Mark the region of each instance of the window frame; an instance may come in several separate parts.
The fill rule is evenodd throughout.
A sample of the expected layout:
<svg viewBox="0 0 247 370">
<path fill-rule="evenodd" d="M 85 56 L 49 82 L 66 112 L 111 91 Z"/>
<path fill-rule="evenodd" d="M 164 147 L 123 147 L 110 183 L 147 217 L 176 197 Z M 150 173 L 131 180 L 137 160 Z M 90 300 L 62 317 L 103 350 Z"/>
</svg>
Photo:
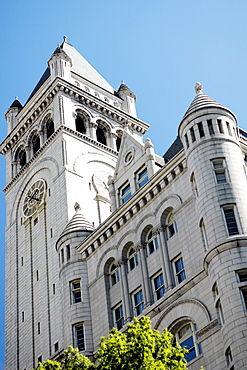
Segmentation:
<svg viewBox="0 0 247 370">
<path fill-rule="evenodd" d="M 72 326 L 73 340 L 73 344 L 74 348 L 78 348 L 79 352 L 82 352 L 86 350 L 85 332 L 84 329 L 84 322 L 80 322 L 80 323 L 73 324 Z M 78 333 L 82 328 L 83 340 L 82 338 L 83 344 L 83 345 L 82 349 L 78 347 L 80 347 L 81 346 L 77 344 L 80 342 L 80 339 L 78 339 Z"/>
<path fill-rule="evenodd" d="M 182 345 L 191 338 L 192 338 L 192 342 L 193 346 L 188 350 L 190 350 L 186 355 L 185 353 L 185 358 L 187 361 L 189 363 L 202 354 L 202 350 L 201 343 L 196 342 L 199 338 L 196 334 L 197 328 L 195 323 L 191 321 L 187 321 L 183 323 L 185 324 L 181 324 L 176 331 L 174 335 L 175 338 L 182 348 L 183 348 L 187 347 Z M 183 336 L 179 337 L 179 334 L 182 330 L 183 329 L 187 327 L 188 326 L 190 326 L 190 331 L 187 330 Z M 192 358 L 188 360 L 187 358 L 192 351 L 193 349 L 196 355 Z"/>
<path fill-rule="evenodd" d="M 153 293 L 154 301 L 155 302 L 162 298 L 165 294 L 166 293 L 165 289 L 164 276 L 162 271 L 160 271 L 154 275 L 151 280 L 152 282 Z M 160 285 L 158 286 L 157 287 L 155 283 L 156 279 L 160 278 L 161 276 L 162 278 L 162 280 Z M 163 289 L 163 294 L 161 295 L 159 295 L 160 291 L 162 291 Z"/>
<path fill-rule="evenodd" d="M 141 315 L 144 310 L 144 300 L 142 288 L 140 287 L 139 289 L 135 290 L 132 294 L 132 298 L 133 308 L 134 316 L 138 316 Z M 140 301 L 136 301 L 136 297 L 140 294 L 141 294 L 141 299 Z"/>
<path fill-rule="evenodd" d="M 152 254 L 157 250 L 159 249 L 159 244 L 158 240 L 157 235 L 154 235 L 154 230 L 152 229 L 148 231 L 146 238 L 146 247 L 148 256 Z"/>
<path fill-rule="evenodd" d="M 139 266 L 138 252 L 136 251 L 135 250 L 133 246 L 131 247 L 130 247 L 127 254 L 128 264 L 128 273 L 132 271 L 138 266 Z M 131 252 L 133 253 L 130 253 Z"/>
<path fill-rule="evenodd" d="M 172 238 L 178 231 L 177 225 L 174 212 L 173 210 L 170 212 L 169 212 L 166 218 L 166 222 L 167 238 L 168 239 Z"/>
<path fill-rule="evenodd" d="M 122 302 L 119 303 L 119 304 L 112 309 L 113 313 L 114 321 L 114 327 L 115 327 L 119 330 L 123 328 L 124 324 L 124 314 Z M 117 313 L 119 310 L 119 318 L 117 314 Z"/>
<path fill-rule="evenodd" d="M 227 234 L 227 236 L 232 236 L 241 234 L 241 229 L 239 220 L 237 212 L 236 205 L 234 204 L 229 204 L 225 205 L 222 205 L 221 208 L 223 216 L 224 223 Z M 234 217 L 233 221 L 236 232 L 231 232 L 230 230 L 232 226 L 230 224 L 231 220 L 227 219 L 226 214 L 227 211 L 232 211 L 232 214 Z"/>
<path fill-rule="evenodd" d="M 213 158 L 215 159 L 211 159 L 211 163 L 213 170 L 215 181 L 217 185 L 222 184 L 228 183 L 229 181 L 229 177 L 225 158 Z M 224 179 L 222 181 L 222 179 L 224 175 Z M 216 166 L 220 166 L 221 167 L 216 167 Z"/>
<path fill-rule="evenodd" d="M 113 261 L 110 266 L 109 270 L 110 280 L 110 285 L 111 287 L 117 284 L 120 280 L 120 275 L 119 266 L 117 266 L 115 262 L 117 261 Z"/>
<path fill-rule="evenodd" d="M 174 274 L 175 285 L 179 285 L 181 283 L 185 280 L 186 280 L 186 275 L 184 266 L 184 262 L 182 256 L 182 254 L 179 254 L 177 257 L 172 260 L 172 263 Z M 178 261 L 181 261 L 182 263 L 182 269 L 178 270 L 177 270 L 176 266 Z M 184 276 L 184 278 L 180 280 L 180 276 Z"/>
<path fill-rule="evenodd" d="M 81 279 L 79 278 L 71 281 L 70 282 L 71 301 L 71 304 L 76 304 L 82 302 L 82 298 L 81 283 Z M 76 286 L 76 284 L 79 284 L 79 286 Z M 78 296 L 80 298 L 77 298 L 77 294 Z"/>
<path fill-rule="evenodd" d="M 132 195 L 131 191 L 131 187 L 129 182 L 127 182 L 119 188 L 119 195 L 120 205 L 124 204 Z"/>
<path fill-rule="evenodd" d="M 135 179 L 137 191 L 139 189 L 149 180 L 147 167 L 146 166 L 142 166 L 135 174 Z M 143 176 L 140 175 L 144 174 L 143 175 Z"/>
</svg>

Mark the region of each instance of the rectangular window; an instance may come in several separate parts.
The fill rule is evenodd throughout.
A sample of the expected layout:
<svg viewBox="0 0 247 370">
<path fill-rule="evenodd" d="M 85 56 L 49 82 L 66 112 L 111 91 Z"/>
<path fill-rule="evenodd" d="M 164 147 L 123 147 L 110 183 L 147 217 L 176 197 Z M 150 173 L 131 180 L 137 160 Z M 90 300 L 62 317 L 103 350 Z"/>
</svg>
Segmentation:
<svg viewBox="0 0 247 370">
<path fill-rule="evenodd" d="M 57 352 L 59 349 L 59 344 L 57 341 L 54 345 L 54 352 Z"/>
<path fill-rule="evenodd" d="M 25 320 L 25 315 L 23 310 L 22 312 L 22 322 L 26 321 Z"/>
<path fill-rule="evenodd" d="M 232 134 L 229 122 L 226 122 L 228 133 L 231 137 L 232 135 Z"/>
<path fill-rule="evenodd" d="M 131 191 L 130 184 L 128 183 L 126 184 L 121 188 L 120 189 L 120 200 L 121 204 L 125 203 L 131 196 Z"/>
<path fill-rule="evenodd" d="M 134 313 L 134 315 L 137 316 L 141 314 L 143 312 L 144 308 L 144 303 L 142 290 L 140 290 L 133 294 Z"/>
<path fill-rule="evenodd" d="M 84 328 L 83 323 L 78 323 L 73 326 L 73 332 L 74 344 L 73 342 L 74 348 L 79 348 L 79 351 L 84 351 L 85 349 L 85 343 L 84 332 Z"/>
<path fill-rule="evenodd" d="M 237 272 L 238 282 L 247 282 L 247 269 L 243 269 L 245 270 L 241 270 Z"/>
<path fill-rule="evenodd" d="M 226 183 L 227 181 L 227 177 L 226 164 L 224 159 L 223 158 L 219 158 L 217 159 L 213 159 L 211 162 L 213 167 L 215 178 L 217 184 Z"/>
<path fill-rule="evenodd" d="M 80 279 L 78 279 L 71 282 L 70 281 L 71 295 L 71 304 L 73 304 L 78 303 L 82 301 L 81 296 L 81 288 Z"/>
<path fill-rule="evenodd" d="M 246 310 L 247 312 L 247 287 L 244 287 L 240 289 L 242 300 L 245 312 Z"/>
<path fill-rule="evenodd" d="M 178 284 L 185 280 L 186 278 L 184 266 L 182 256 L 178 256 L 173 262 L 174 271 L 175 275 L 175 283 Z"/>
<path fill-rule="evenodd" d="M 42 363 L 42 356 L 39 356 L 38 359 L 38 364 L 39 362 Z"/>
<path fill-rule="evenodd" d="M 220 133 L 223 134 L 224 134 L 223 126 L 222 123 L 221 119 L 217 119 L 218 128 Z"/>
<path fill-rule="evenodd" d="M 223 210 L 224 218 L 227 230 L 229 236 L 239 234 L 239 230 L 237 222 L 235 215 L 234 206 L 232 205 L 228 206 L 223 206 L 222 208 Z"/>
<path fill-rule="evenodd" d="M 53 294 L 55 294 L 56 290 L 55 284 L 53 284 Z"/>
<path fill-rule="evenodd" d="M 65 250 L 61 249 L 61 262 L 64 263 L 64 251 Z"/>
<path fill-rule="evenodd" d="M 194 132 L 194 128 L 192 127 L 191 126 L 190 131 L 191 140 L 192 142 L 196 141 L 195 133 Z"/>
<path fill-rule="evenodd" d="M 213 126 L 212 119 L 208 119 L 210 120 L 207 120 L 208 130 L 209 130 L 209 134 L 212 135 L 214 134 L 214 130 Z"/>
<path fill-rule="evenodd" d="M 41 331 L 41 327 L 40 322 L 38 322 L 37 327 L 38 335 L 39 335 Z"/>
<path fill-rule="evenodd" d="M 185 136 L 186 148 L 189 148 L 189 143 L 187 134 L 185 134 Z"/>
<path fill-rule="evenodd" d="M 67 261 L 71 260 L 70 259 L 70 245 L 67 245 L 66 248 L 66 253 Z"/>
<path fill-rule="evenodd" d="M 114 315 L 114 325 L 119 331 L 124 325 L 124 321 L 123 308 L 121 303 L 119 306 L 113 309 Z"/>
<path fill-rule="evenodd" d="M 203 126 L 202 122 L 200 122 L 197 124 L 200 137 L 204 137 L 205 135 Z"/>
<path fill-rule="evenodd" d="M 165 293 L 164 280 L 163 275 L 161 272 L 160 274 L 155 276 L 152 280 L 154 292 L 154 297 L 155 301 L 156 301 L 163 297 Z"/>
<path fill-rule="evenodd" d="M 142 186 L 148 181 L 148 177 L 147 168 L 145 168 L 147 167 L 143 168 L 136 173 L 136 181 L 137 189 L 138 189 Z"/>
</svg>

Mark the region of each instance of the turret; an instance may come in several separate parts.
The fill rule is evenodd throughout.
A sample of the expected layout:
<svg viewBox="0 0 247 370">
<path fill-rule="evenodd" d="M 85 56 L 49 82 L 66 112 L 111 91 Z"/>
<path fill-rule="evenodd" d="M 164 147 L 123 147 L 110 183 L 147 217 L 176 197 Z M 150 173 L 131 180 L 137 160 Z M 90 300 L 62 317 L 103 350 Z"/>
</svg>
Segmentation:
<svg viewBox="0 0 247 370">
<path fill-rule="evenodd" d="M 217 318 L 219 323 L 223 340 L 225 353 L 231 351 L 235 366 L 239 369 L 245 369 L 242 359 L 245 355 L 244 345 L 240 346 L 236 339 L 239 326 L 243 334 L 242 343 L 246 343 L 247 323 L 241 299 L 241 293 L 237 285 L 240 272 L 246 267 L 247 253 L 246 249 L 247 241 L 247 182 L 244 161 L 238 137 L 236 116 L 227 108 L 218 103 L 203 93 L 202 85 L 197 82 L 196 87 L 197 94 L 183 118 L 179 127 L 179 135 L 184 146 L 187 159 L 187 165 L 195 200 L 195 209 L 198 219 L 198 226 L 201 230 L 202 244 L 198 244 L 198 248 L 205 248 L 204 267 L 209 276 L 211 283 L 211 293 L 214 298 L 214 307 L 213 316 Z M 231 290 L 226 282 L 231 282 Z"/>
<path fill-rule="evenodd" d="M 71 59 L 63 49 L 62 46 L 58 45 L 48 62 L 48 65 L 50 69 L 51 78 L 52 82 L 56 77 L 61 77 L 69 82 L 71 74 L 70 70 L 72 66 L 72 61 Z M 66 38 L 64 35 L 64 42 L 66 42 Z"/>
<path fill-rule="evenodd" d="M 9 134 L 18 123 L 18 119 L 17 116 L 23 106 L 22 105 L 19 101 L 17 97 L 15 99 L 9 108 L 5 115 L 6 119 L 8 123 L 8 132 Z"/>
<path fill-rule="evenodd" d="M 76 212 L 63 231 L 56 243 L 56 248 L 59 255 L 61 298 L 63 315 L 66 319 L 64 322 L 64 341 L 63 345 L 66 349 L 71 343 L 74 347 L 78 347 L 80 351 L 85 351 L 84 354 L 92 355 L 92 342 L 91 319 L 89 297 L 87 268 L 86 261 L 83 261 L 81 254 L 76 251 L 76 246 L 86 238 L 94 229 L 88 220 L 80 212 L 80 206 L 77 202 L 74 207 Z M 84 337 L 87 337 L 87 348 L 85 348 Z"/>
<path fill-rule="evenodd" d="M 128 113 L 134 117 L 137 117 L 135 104 L 136 100 L 136 95 L 127 87 L 123 81 L 122 82 L 117 92 L 118 96 L 123 100 L 122 107 L 123 110 Z"/>
<path fill-rule="evenodd" d="M 232 235 L 233 231 L 228 229 L 226 223 L 227 215 L 231 213 L 228 209 L 232 210 L 236 220 L 241 219 L 241 226 L 239 222 L 237 234 L 247 233 L 247 214 L 246 210 L 247 200 L 247 195 L 245 189 L 247 183 L 242 152 L 239 144 L 237 128 L 237 121 L 235 115 L 227 108 L 223 106 L 203 93 L 202 87 L 199 83 L 195 86 L 197 94 L 184 116 L 179 127 L 179 135 L 185 149 L 191 181 L 195 190 L 196 204 L 196 209 L 199 220 L 203 220 L 207 233 L 208 248 Z"/>
</svg>

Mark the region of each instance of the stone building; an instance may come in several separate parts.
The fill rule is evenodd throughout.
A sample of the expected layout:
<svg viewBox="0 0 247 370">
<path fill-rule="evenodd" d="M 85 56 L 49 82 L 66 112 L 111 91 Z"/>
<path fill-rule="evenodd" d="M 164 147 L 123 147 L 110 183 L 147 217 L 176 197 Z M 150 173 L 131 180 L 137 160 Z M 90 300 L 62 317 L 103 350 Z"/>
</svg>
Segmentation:
<svg viewBox="0 0 247 370">
<path fill-rule="evenodd" d="M 198 370 L 202 364 L 205 370 L 243 370 L 247 368 L 247 181 L 246 174 L 247 132 L 239 128 L 234 113 L 204 94 L 200 84 L 196 84 L 196 95 L 178 127 L 178 137 L 162 157 L 156 155 L 150 139 L 142 140 L 149 126 L 137 117 L 135 107 L 136 96 L 123 82 L 116 92 L 64 38 L 64 42 L 54 51 L 48 62 L 48 66 L 24 106 L 16 99 L 6 113 L 9 134 L 0 145 L 0 151 L 6 158 L 6 269 L 6 369 L 28 370 L 47 358 L 55 359 L 71 344 L 88 356 L 93 356 L 102 335 L 106 335 L 113 326 L 123 331 L 134 316 L 147 315 L 151 317 L 154 329 L 162 330 L 165 326 L 171 331 L 178 342 L 189 349 L 187 356 L 189 370 Z"/>
</svg>

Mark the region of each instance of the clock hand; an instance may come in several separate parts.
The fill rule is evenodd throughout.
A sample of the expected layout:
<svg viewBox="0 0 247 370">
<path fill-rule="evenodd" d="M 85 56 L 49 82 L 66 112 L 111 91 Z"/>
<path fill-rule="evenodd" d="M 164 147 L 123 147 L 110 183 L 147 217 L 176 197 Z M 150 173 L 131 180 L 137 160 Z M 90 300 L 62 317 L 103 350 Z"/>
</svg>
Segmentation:
<svg viewBox="0 0 247 370">
<path fill-rule="evenodd" d="M 30 200 L 34 200 L 39 201 L 41 200 L 39 199 L 35 197 L 34 198 L 34 194 L 33 196 L 28 195 L 28 198 L 29 196 Z"/>
</svg>

